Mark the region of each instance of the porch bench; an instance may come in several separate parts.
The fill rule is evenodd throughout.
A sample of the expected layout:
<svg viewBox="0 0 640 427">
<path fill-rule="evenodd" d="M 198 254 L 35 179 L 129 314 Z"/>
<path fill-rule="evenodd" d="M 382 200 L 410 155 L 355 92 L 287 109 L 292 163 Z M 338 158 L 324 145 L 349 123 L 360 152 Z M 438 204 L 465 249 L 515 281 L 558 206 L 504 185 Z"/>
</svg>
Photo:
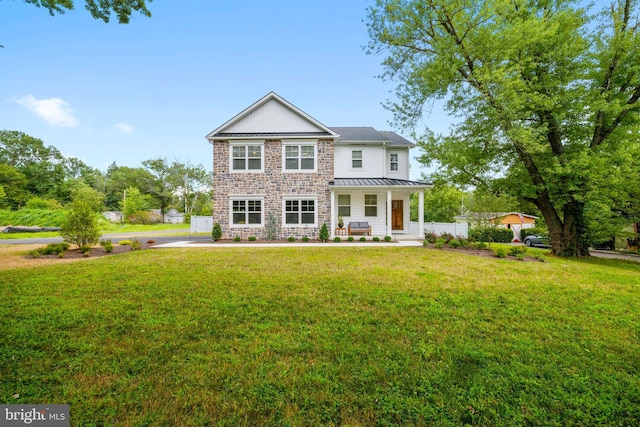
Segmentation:
<svg viewBox="0 0 640 427">
<path fill-rule="evenodd" d="M 348 235 L 357 234 L 365 234 L 370 236 L 371 234 L 371 225 L 369 225 L 369 223 L 365 221 L 366 222 L 350 222 L 348 226 Z"/>
</svg>

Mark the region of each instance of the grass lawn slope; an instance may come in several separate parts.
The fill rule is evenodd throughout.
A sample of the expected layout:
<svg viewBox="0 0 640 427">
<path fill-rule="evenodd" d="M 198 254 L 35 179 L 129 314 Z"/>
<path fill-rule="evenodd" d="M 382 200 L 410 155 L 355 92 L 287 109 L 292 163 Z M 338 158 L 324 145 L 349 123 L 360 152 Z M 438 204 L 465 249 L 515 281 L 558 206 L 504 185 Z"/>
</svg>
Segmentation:
<svg viewBox="0 0 640 427">
<path fill-rule="evenodd" d="M 0 271 L 0 400 L 4 403 L 70 403 L 73 425 L 171 426 L 238 425 L 437 425 L 533 426 L 640 425 L 640 264 L 604 260 L 533 262 L 525 263 L 418 248 L 333 247 L 325 248 L 156 249 L 64 264 Z"/>
</svg>

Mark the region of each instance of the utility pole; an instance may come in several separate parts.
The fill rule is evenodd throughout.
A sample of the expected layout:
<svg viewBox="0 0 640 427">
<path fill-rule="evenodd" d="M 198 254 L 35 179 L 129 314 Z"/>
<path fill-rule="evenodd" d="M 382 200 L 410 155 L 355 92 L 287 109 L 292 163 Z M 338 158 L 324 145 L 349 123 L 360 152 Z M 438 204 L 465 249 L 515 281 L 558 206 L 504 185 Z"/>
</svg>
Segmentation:
<svg viewBox="0 0 640 427">
<path fill-rule="evenodd" d="M 126 188 L 123 192 L 123 206 L 122 223 L 122 227 L 124 227 L 124 221 L 126 213 Z"/>
</svg>

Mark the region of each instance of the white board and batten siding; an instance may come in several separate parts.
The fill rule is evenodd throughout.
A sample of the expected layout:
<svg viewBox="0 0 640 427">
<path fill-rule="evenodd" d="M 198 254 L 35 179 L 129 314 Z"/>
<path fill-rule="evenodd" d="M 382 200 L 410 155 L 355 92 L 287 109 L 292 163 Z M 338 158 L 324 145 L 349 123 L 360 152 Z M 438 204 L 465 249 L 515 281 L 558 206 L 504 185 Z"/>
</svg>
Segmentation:
<svg viewBox="0 0 640 427">
<path fill-rule="evenodd" d="M 256 133 L 254 132 L 267 133 L 298 132 L 315 132 L 322 131 L 317 124 L 312 123 L 304 117 L 294 112 L 289 108 L 278 101 L 274 100 L 270 100 L 251 113 L 247 115 L 240 120 L 224 129 L 226 133 Z"/>
</svg>

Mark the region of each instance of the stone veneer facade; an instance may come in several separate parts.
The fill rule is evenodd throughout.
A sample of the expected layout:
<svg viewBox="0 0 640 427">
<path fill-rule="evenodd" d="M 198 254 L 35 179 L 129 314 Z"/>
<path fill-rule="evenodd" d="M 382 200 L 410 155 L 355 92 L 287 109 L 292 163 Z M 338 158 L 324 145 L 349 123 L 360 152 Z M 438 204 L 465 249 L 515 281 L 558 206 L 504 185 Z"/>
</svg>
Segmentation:
<svg viewBox="0 0 640 427">
<path fill-rule="evenodd" d="M 319 139 L 317 143 L 316 172 L 292 173 L 282 171 L 282 140 L 264 140 L 264 172 L 231 173 L 229 162 L 229 141 L 213 141 L 213 222 L 221 225 L 223 239 L 231 239 L 237 236 L 243 239 L 253 235 L 260 239 L 265 239 L 267 235 L 266 225 L 270 212 L 276 215 L 280 229 L 280 240 L 292 236 L 298 239 L 304 237 L 317 238 L 320 227 L 325 223 L 330 227 L 331 197 L 328 183 L 334 179 L 334 148 L 332 139 Z M 230 227 L 230 201 L 231 196 L 264 196 L 263 208 L 264 226 L 254 226 Z M 286 227 L 283 223 L 283 196 L 312 196 L 317 199 L 316 209 L 317 226 L 308 226 Z"/>
</svg>

